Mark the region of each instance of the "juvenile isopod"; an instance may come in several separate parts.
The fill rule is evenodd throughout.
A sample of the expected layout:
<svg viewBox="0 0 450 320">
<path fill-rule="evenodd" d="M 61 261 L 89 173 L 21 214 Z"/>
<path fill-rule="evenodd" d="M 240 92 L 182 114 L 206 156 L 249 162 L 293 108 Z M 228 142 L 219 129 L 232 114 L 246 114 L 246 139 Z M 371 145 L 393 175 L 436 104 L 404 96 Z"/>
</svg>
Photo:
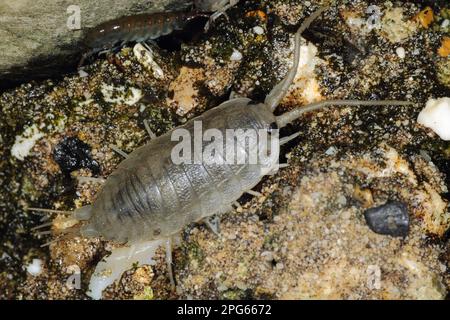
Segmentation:
<svg viewBox="0 0 450 320">
<path fill-rule="evenodd" d="M 128 42 L 142 42 L 148 40 L 153 40 L 165 35 L 169 34 L 176 30 L 181 30 L 193 19 L 199 17 L 209 17 L 209 14 L 194 11 L 192 12 L 167 12 L 144 14 L 130 16 L 126 16 L 107 21 L 89 30 L 85 36 L 84 43 L 87 49 L 83 55 L 79 64 L 79 68 L 88 57 L 96 53 L 109 50 L 117 46 L 121 46 Z"/>
<path fill-rule="evenodd" d="M 68 235 L 79 235 L 83 237 L 99 237 L 116 242 L 133 245 L 144 241 L 170 239 L 180 232 L 188 224 L 200 221 L 229 210 L 234 202 L 260 182 L 264 175 L 272 170 L 277 170 L 278 160 L 270 156 L 266 162 L 236 164 L 203 162 L 188 164 L 175 164 L 172 158 L 172 151 L 178 145 L 178 141 L 173 141 L 172 134 L 179 129 L 195 137 L 196 123 L 201 123 L 204 131 L 211 129 L 219 131 L 225 136 L 227 129 L 249 129 L 266 131 L 270 133 L 289 124 L 306 113 L 330 106 L 341 106 L 410 105 L 407 101 L 380 101 L 332 100 L 315 103 L 275 116 L 274 111 L 287 92 L 294 79 L 299 65 L 301 34 L 326 8 L 324 7 L 316 11 L 302 23 L 295 36 L 295 47 L 294 64 L 284 79 L 272 89 L 262 104 L 246 98 L 238 98 L 229 100 L 181 126 L 161 136 L 152 138 L 147 144 L 136 149 L 126 157 L 106 180 L 95 201 L 90 205 L 72 211 L 72 218 L 81 221 L 85 221 L 65 231 Z M 250 135 L 248 143 L 267 154 L 271 152 L 269 145 Z M 298 136 L 294 135 L 278 139 L 277 134 L 272 137 L 280 146 Z M 132 39 L 139 40 L 149 31 L 135 32 Z M 237 145 L 236 153 L 246 154 L 245 146 Z M 212 143 L 202 141 L 202 151 Z M 97 48 L 107 40 L 103 39 L 100 43 L 93 42 Z M 118 39 L 114 34 L 110 39 Z M 172 273 L 170 277 L 173 284 Z"/>
<path fill-rule="evenodd" d="M 226 17 L 226 11 L 236 5 L 240 0 L 195 0 L 194 2 L 195 6 L 198 10 L 214 12 L 210 17 L 208 22 L 205 27 L 205 30 L 209 30 L 210 24 L 224 14 Z"/>
</svg>

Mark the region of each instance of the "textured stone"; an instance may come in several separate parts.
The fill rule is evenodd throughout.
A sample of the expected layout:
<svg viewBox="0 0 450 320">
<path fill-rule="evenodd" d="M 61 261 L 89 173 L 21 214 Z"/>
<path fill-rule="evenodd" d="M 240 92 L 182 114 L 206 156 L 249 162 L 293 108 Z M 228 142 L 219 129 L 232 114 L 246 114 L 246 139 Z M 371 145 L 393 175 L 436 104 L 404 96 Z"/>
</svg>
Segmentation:
<svg viewBox="0 0 450 320">
<path fill-rule="evenodd" d="M 409 227 L 409 216 L 407 208 L 403 203 L 396 201 L 388 201 L 387 203 L 381 206 L 369 209 L 364 212 L 364 215 L 367 223 L 371 230 L 380 234 L 390 235 L 396 237 L 404 237 L 408 235 Z"/>
<path fill-rule="evenodd" d="M 122 16 L 146 12 L 155 12 L 169 10 L 183 10 L 189 6 L 190 1 L 172 0 L 159 0 L 155 1 L 143 0 L 108 0 L 98 1 L 80 0 L 75 2 L 70 0 L 51 1 L 43 0 L 14 0 L 14 1 L 0 1 L 0 53 L 0 90 L 31 78 L 46 78 L 58 76 L 67 71 L 74 70 L 80 58 L 80 45 L 84 30 L 95 26 L 102 22 Z M 80 29 L 74 30 L 77 26 L 70 17 L 74 15 L 75 4 L 80 10 Z"/>
</svg>

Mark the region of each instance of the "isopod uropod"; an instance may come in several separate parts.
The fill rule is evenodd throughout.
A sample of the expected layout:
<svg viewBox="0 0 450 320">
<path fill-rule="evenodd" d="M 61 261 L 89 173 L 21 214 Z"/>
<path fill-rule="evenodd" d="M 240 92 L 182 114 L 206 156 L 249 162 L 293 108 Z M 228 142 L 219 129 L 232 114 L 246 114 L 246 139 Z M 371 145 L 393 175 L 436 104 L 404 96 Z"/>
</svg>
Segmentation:
<svg viewBox="0 0 450 320">
<path fill-rule="evenodd" d="M 154 138 L 128 155 L 107 179 L 93 204 L 75 210 L 71 215 L 74 219 L 87 221 L 66 231 L 69 235 L 80 235 L 84 237 L 99 237 L 121 243 L 132 244 L 150 240 L 169 239 L 189 224 L 227 211 L 242 194 L 257 185 L 270 168 L 275 168 L 278 160 L 272 158 L 269 163 L 249 164 L 174 164 L 171 158 L 171 152 L 177 143 L 171 140 L 173 130 L 161 136 Z M 238 98 L 229 100 L 180 127 L 194 135 L 194 121 L 201 121 L 204 130 L 216 129 L 223 133 L 228 129 L 253 129 L 270 131 L 275 128 L 281 128 L 298 118 L 304 113 L 333 105 L 407 105 L 411 103 L 400 101 L 378 101 L 334 100 L 319 102 L 276 116 L 273 112 L 287 92 L 294 79 L 299 64 L 301 33 L 327 8 L 321 8 L 315 12 L 302 23 L 295 36 L 295 54 L 293 66 L 283 80 L 271 90 L 263 103 L 257 103 L 247 98 Z M 267 151 L 267 146 L 257 140 L 250 140 L 248 145 L 257 145 L 258 149 Z M 278 139 L 281 145 L 294 138 L 293 136 Z M 134 40 L 140 39 L 143 34 L 136 34 Z M 246 152 L 244 147 L 236 152 Z M 205 149 L 209 142 L 202 142 Z"/>
</svg>

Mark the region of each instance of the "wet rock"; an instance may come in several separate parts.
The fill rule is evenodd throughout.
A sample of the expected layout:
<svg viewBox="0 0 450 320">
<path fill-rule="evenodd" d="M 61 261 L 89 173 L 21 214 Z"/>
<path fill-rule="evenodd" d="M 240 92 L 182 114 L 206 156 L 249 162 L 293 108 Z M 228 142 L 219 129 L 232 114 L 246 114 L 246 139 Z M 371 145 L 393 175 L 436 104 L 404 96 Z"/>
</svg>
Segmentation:
<svg viewBox="0 0 450 320">
<path fill-rule="evenodd" d="M 334 43 L 303 44 L 302 63 L 294 84 L 278 113 L 321 99 L 407 99 L 417 103 L 407 108 L 334 108 L 307 115 L 285 130 L 301 133 L 296 143 L 284 148 L 290 166 L 263 180 L 257 188 L 264 196 L 239 198 L 240 208 L 221 216 L 222 239 L 200 226 L 187 227 L 180 246 L 173 251 L 177 291 L 173 293 L 168 280 L 164 249 L 156 251 L 155 264 L 143 272 L 133 268 L 102 293 L 106 299 L 155 298 L 254 299 L 443 299 L 449 287 L 440 259 L 444 249 L 428 240 L 427 234 L 439 240 L 450 225 L 447 201 L 448 143 L 437 138 L 415 120 L 429 97 L 449 96 L 431 75 L 441 38 L 427 28 L 407 35 L 404 42 L 386 45 L 385 36 L 359 28 L 352 29 L 340 18 L 340 10 L 330 10 L 316 24 L 330 26 L 345 39 L 362 39 L 371 48 L 351 66 Z M 101 166 L 101 177 L 108 177 L 122 159 L 108 147 L 112 143 L 129 153 L 148 141 L 142 119 L 149 119 L 151 130 L 160 135 L 227 99 L 230 90 L 259 102 L 285 74 L 292 60 L 293 36 L 288 27 L 296 25 L 314 9 L 281 0 L 269 1 L 243 1 L 229 13 L 231 24 L 222 16 L 201 39 L 183 45 L 182 50 L 168 53 L 161 47 L 151 46 L 154 60 L 164 73 L 156 73 L 130 46 L 86 66 L 86 72 L 37 84 L 31 83 L 1 95 L 0 106 L 5 116 L 0 118 L 1 139 L 0 152 L 7 161 L 0 162 L 0 169 L 8 183 L 0 183 L 0 258 L 0 298 L 86 299 L 86 290 L 68 290 L 61 279 L 66 279 L 70 265 L 78 265 L 82 275 L 90 275 L 114 245 L 101 240 L 69 239 L 40 250 L 40 245 L 52 237 L 37 238 L 28 230 L 41 222 L 22 208 L 26 205 L 68 210 L 94 201 L 102 185 L 81 179 L 67 197 L 62 191 L 67 184 L 53 158 L 55 147 L 66 137 L 75 136 L 92 146 L 92 156 Z M 397 199 L 407 205 L 413 222 L 406 239 L 381 236 L 369 230 L 360 220 L 363 210 L 372 207 L 374 199 Z M 171 84 L 191 74 L 179 72 L 183 67 L 203 70 L 204 76 L 193 85 L 198 102 L 182 116 L 175 113 L 182 102 Z M 43 135 L 20 159 L 9 152 L 18 137 L 30 138 L 23 129 L 35 125 Z M 21 268 L 36 258 L 42 260 L 45 267 L 37 278 Z M 258 9 L 281 16 L 272 22 L 248 16 L 246 11 Z M 361 21 L 366 21 L 369 1 L 357 0 L 350 10 L 359 12 Z M 422 9 L 409 2 L 402 5 L 406 22 Z M 400 45 L 406 50 L 406 58 L 400 59 L 395 51 Z M 90 177 L 90 173 L 83 169 L 73 173 L 80 177 Z M 429 153 L 429 161 L 421 161 L 420 150 Z M 254 32 L 255 25 L 261 26 L 266 33 L 259 35 Z M 236 49 L 243 55 L 241 60 L 231 58 Z M 340 1 L 340 8 L 348 8 L 348 2 Z M 339 152 L 328 152 L 331 146 Z"/>
<path fill-rule="evenodd" d="M 390 235 L 394 237 L 405 237 L 408 235 L 409 227 L 409 214 L 407 208 L 403 203 L 396 201 L 388 201 L 387 203 L 381 206 L 369 209 L 364 212 L 364 215 L 367 223 L 371 230 L 380 234 Z"/>
<path fill-rule="evenodd" d="M 139 13 L 163 11 L 167 8 L 171 10 L 182 10 L 189 6 L 189 1 L 171 0 L 146 1 L 138 0 L 106 0 L 99 2 L 94 2 L 87 0 L 74 1 L 17 0 L 13 1 L 1 1 L 0 6 L 0 20 L 2 24 L 0 31 L 0 50 L 2 54 L 0 58 L 0 89 L 34 77 L 44 78 L 57 76 L 71 67 L 75 67 L 80 54 L 80 41 L 86 29 L 96 26 L 101 22 L 127 15 Z"/>
</svg>

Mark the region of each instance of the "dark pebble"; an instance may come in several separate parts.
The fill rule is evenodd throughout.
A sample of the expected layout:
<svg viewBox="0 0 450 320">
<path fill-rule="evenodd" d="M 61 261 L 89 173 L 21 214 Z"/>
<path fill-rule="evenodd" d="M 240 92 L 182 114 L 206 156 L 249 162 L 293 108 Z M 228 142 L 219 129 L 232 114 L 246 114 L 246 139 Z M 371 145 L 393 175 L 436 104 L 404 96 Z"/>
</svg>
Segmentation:
<svg viewBox="0 0 450 320">
<path fill-rule="evenodd" d="M 91 150 L 90 146 L 82 141 L 75 137 L 65 137 L 55 148 L 53 154 L 54 159 L 58 163 L 60 167 L 62 172 L 66 175 L 70 175 L 70 173 L 77 170 L 82 168 L 86 168 L 90 170 L 95 175 L 99 174 L 100 170 L 99 164 L 94 160 L 92 158 L 90 151 Z"/>
<path fill-rule="evenodd" d="M 410 219 L 409 218 L 409 214 L 406 205 L 397 201 L 388 201 L 387 203 L 381 206 L 369 209 L 364 212 L 364 215 L 367 223 L 371 230 L 379 234 L 389 235 L 395 237 L 405 237 L 408 235 Z"/>
</svg>

